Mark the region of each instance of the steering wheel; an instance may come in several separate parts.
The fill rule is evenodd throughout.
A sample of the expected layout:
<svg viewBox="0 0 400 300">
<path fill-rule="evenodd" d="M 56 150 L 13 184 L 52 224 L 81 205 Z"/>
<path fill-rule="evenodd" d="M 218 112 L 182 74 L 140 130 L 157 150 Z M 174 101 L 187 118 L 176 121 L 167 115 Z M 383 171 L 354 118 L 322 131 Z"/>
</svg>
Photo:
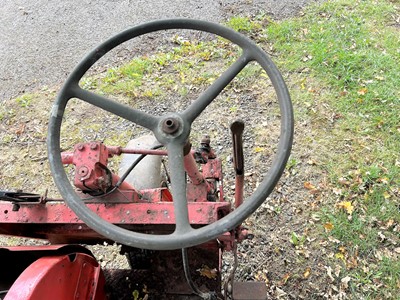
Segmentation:
<svg viewBox="0 0 400 300">
<path fill-rule="evenodd" d="M 110 239 L 122 244 L 139 248 L 158 250 L 168 250 L 189 247 L 200 244 L 215 238 L 239 225 L 261 205 L 274 188 L 284 169 L 290 153 L 293 137 L 293 113 L 290 97 L 282 76 L 265 52 L 245 36 L 231 29 L 210 22 L 187 19 L 168 19 L 149 22 L 126 30 L 112 37 L 93 50 L 77 65 L 64 84 L 52 108 L 48 131 L 48 153 L 51 170 L 56 184 L 67 205 L 74 211 L 79 218 L 95 231 Z M 71 98 L 77 98 L 151 130 L 160 143 L 166 146 L 170 168 L 171 186 L 176 224 L 174 233 L 166 235 L 148 234 L 130 231 L 107 222 L 89 209 L 75 192 L 67 177 L 61 160 L 60 139 L 60 129 L 66 105 Z M 218 221 L 197 229 L 191 227 L 188 215 L 188 203 L 186 197 L 186 180 L 184 166 L 184 147 L 190 133 L 192 123 L 200 114 L 237 75 L 250 61 L 257 61 L 268 75 L 276 92 L 279 103 L 281 116 L 281 128 L 278 148 L 270 168 L 264 179 L 253 194 L 244 201 L 242 205 Z M 133 38 L 152 32 L 171 29 L 187 29 L 207 32 L 223 37 L 242 48 L 242 55 L 193 102 L 182 112 L 169 113 L 160 117 L 148 114 L 79 87 L 79 81 L 97 60 L 117 46 Z"/>
</svg>

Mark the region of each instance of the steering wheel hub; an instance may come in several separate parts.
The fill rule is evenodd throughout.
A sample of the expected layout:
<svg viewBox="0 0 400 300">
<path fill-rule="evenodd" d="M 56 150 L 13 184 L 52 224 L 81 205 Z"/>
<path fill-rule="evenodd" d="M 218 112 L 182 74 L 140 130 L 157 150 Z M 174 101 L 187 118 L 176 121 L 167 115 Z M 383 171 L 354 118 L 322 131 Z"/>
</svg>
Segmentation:
<svg viewBox="0 0 400 300">
<path fill-rule="evenodd" d="M 174 118 L 166 118 L 162 123 L 162 130 L 165 132 L 163 133 L 172 134 L 178 131 L 180 127 L 180 124 L 178 120 Z"/>
</svg>

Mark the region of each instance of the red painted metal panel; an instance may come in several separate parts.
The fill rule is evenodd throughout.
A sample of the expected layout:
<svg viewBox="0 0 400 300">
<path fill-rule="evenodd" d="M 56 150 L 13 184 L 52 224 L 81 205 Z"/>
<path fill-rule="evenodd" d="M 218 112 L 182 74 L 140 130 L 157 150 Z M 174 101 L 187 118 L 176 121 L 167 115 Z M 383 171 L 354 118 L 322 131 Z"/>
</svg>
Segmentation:
<svg viewBox="0 0 400 300">
<path fill-rule="evenodd" d="M 162 202 L 158 203 L 88 203 L 87 206 L 108 222 L 116 224 L 175 224 L 174 207 L 172 202 Z M 21 205 L 18 211 L 12 211 L 12 204 L 7 202 L 0 202 L 0 223 L 37 224 L 81 224 L 83 223 L 67 205 L 63 202 L 51 202 L 44 204 L 27 204 Z M 194 225 L 201 225 L 213 223 L 221 217 L 217 214 L 221 209 L 226 213 L 230 208 L 230 203 L 224 202 L 193 202 L 188 204 L 190 223 Z"/>
<path fill-rule="evenodd" d="M 104 288 L 105 281 L 103 274 L 99 265 L 94 258 L 88 255 L 80 253 L 76 253 L 68 255 L 43 257 L 35 261 L 27 268 L 23 272 L 14 283 L 8 292 L 4 300 L 36 300 L 51 299 L 64 300 L 77 299 L 86 300 L 90 299 L 95 300 L 101 300 L 106 299 Z"/>
<path fill-rule="evenodd" d="M 110 155 L 107 147 L 100 142 L 92 142 L 90 143 L 85 143 L 77 144 L 74 149 L 74 152 L 66 152 L 62 153 L 62 158 L 63 164 L 75 164 L 75 173 L 74 184 L 78 189 L 90 191 L 91 190 L 107 190 L 111 185 L 116 183 L 120 178 L 114 174 L 108 174 L 106 170 L 107 170 L 108 159 Z M 120 186 L 120 189 L 135 189 L 129 184 L 125 182 Z"/>
</svg>

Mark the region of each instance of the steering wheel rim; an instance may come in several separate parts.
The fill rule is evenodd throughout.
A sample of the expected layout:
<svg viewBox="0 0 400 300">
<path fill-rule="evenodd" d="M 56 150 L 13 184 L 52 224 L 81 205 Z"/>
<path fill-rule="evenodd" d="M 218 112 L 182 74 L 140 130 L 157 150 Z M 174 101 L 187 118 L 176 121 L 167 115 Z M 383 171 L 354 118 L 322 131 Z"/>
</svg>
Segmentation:
<svg viewBox="0 0 400 300">
<path fill-rule="evenodd" d="M 156 250 L 169 250 L 194 246 L 215 238 L 239 225 L 261 205 L 272 191 L 283 172 L 290 153 L 293 139 L 294 124 L 293 111 L 289 94 L 285 83 L 279 71 L 264 51 L 249 39 L 243 35 L 229 28 L 211 22 L 187 19 L 169 19 L 150 22 L 130 28 L 112 37 L 88 53 L 68 77 L 53 106 L 49 122 L 48 135 L 48 154 L 50 166 L 54 180 L 60 192 L 67 204 L 85 224 L 102 235 L 119 243 L 133 247 Z M 154 235 L 130 231 L 107 222 L 89 209 L 75 192 L 67 177 L 61 160 L 60 139 L 60 132 L 62 120 L 66 105 L 71 98 L 78 98 L 140 125 L 152 130 L 158 140 L 167 146 L 169 159 L 173 162 L 172 190 L 176 223 L 176 229 L 171 235 Z M 186 194 L 186 181 L 183 166 L 183 147 L 190 133 L 191 124 L 197 117 L 250 61 L 257 61 L 266 72 L 269 77 L 276 92 L 281 112 L 281 129 L 278 148 L 269 171 L 254 193 L 244 201 L 242 205 L 226 216 L 216 222 L 197 229 L 192 228 L 189 223 Z M 243 55 L 233 64 L 182 113 L 171 113 L 161 117 L 156 117 L 110 100 L 104 97 L 85 90 L 79 87 L 79 81 L 95 62 L 115 47 L 133 38 L 152 32 L 170 29 L 187 29 L 208 32 L 225 38 L 243 49 Z M 171 131 L 167 131 L 165 127 L 172 122 L 178 127 Z"/>
</svg>

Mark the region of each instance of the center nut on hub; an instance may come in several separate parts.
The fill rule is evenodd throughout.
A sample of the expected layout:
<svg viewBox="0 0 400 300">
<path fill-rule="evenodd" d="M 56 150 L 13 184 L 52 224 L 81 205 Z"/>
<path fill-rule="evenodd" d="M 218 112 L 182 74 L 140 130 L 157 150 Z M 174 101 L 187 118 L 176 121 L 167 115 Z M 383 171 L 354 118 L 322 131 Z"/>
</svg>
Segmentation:
<svg viewBox="0 0 400 300">
<path fill-rule="evenodd" d="M 162 124 L 162 129 L 165 133 L 170 134 L 176 133 L 180 126 L 180 125 L 179 121 L 177 119 L 173 118 L 168 118 L 164 120 Z"/>
</svg>

